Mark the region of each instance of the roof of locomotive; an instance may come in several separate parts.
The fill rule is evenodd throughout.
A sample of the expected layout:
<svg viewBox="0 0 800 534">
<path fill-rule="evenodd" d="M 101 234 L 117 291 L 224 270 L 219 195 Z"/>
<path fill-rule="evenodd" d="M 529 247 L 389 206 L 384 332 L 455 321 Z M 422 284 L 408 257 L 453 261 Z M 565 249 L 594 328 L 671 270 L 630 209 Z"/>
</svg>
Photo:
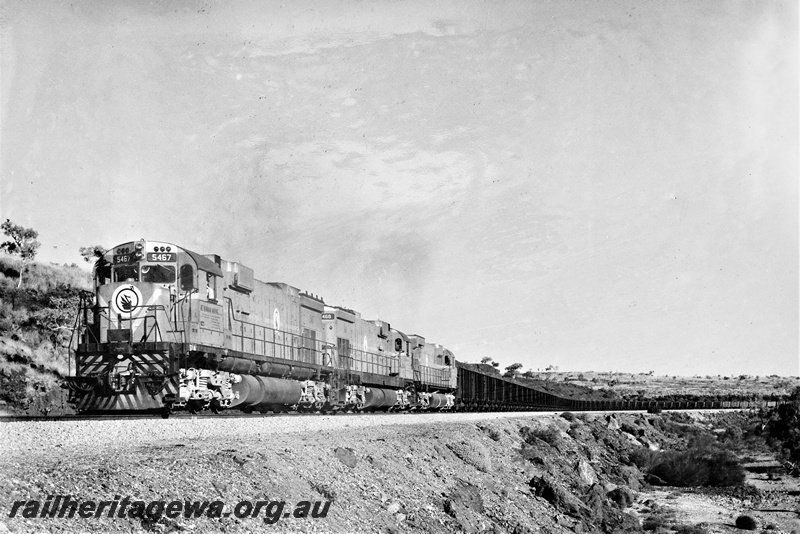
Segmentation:
<svg viewBox="0 0 800 534">
<path fill-rule="evenodd" d="M 139 241 L 144 241 L 148 243 L 157 243 L 160 245 L 168 245 L 178 250 L 181 250 L 190 256 L 195 262 L 198 268 L 199 269 L 208 272 L 217 276 L 223 276 L 223 273 L 220 267 L 212 260 L 200 254 L 175 244 L 161 241 L 140 239 Z M 108 249 L 98 261 L 103 260 L 106 255 L 113 256 L 115 250 L 132 242 L 134 243 L 137 241 L 132 241 L 130 242 L 122 243 Z"/>
<path fill-rule="evenodd" d="M 197 267 L 202 270 L 221 277 L 223 273 L 220 267 L 212 260 L 200 254 L 182 247 L 179 247 L 185 252 L 197 263 Z"/>
</svg>

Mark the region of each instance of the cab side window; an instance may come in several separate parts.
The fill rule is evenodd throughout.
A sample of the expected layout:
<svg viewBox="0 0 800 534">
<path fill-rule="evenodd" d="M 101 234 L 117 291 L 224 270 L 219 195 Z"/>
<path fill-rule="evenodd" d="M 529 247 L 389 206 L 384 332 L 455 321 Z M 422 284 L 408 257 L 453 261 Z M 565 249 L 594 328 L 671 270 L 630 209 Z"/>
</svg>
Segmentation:
<svg viewBox="0 0 800 534">
<path fill-rule="evenodd" d="M 217 277 L 210 273 L 206 273 L 207 291 L 207 299 L 210 300 L 216 301 L 216 279 Z"/>
<path fill-rule="evenodd" d="M 191 264 L 185 264 L 180 267 L 180 289 L 183 291 L 187 291 L 191 290 L 195 288 L 194 275 L 194 270 Z"/>
<path fill-rule="evenodd" d="M 393 349 L 397 352 L 401 352 L 403 350 L 402 347 L 402 341 L 400 338 L 396 338 L 395 341 L 395 349 Z"/>
</svg>

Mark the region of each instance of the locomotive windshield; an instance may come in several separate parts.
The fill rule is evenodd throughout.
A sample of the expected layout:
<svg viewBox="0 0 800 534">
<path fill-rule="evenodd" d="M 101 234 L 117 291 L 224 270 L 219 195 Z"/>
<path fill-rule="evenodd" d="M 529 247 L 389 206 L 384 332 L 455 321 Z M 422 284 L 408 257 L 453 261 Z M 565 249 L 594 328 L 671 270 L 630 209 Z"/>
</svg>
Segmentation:
<svg viewBox="0 0 800 534">
<path fill-rule="evenodd" d="M 114 266 L 114 275 L 113 277 L 115 282 L 129 282 L 127 281 L 138 282 L 139 280 L 139 270 L 138 265 L 123 265 L 119 266 Z"/>
<path fill-rule="evenodd" d="M 176 279 L 176 271 L 175 266 L 155 264 L 156 265 L 143 265 L 141 268 L 142 282 L 157 283 L 175 283 Z"/>
</svg>

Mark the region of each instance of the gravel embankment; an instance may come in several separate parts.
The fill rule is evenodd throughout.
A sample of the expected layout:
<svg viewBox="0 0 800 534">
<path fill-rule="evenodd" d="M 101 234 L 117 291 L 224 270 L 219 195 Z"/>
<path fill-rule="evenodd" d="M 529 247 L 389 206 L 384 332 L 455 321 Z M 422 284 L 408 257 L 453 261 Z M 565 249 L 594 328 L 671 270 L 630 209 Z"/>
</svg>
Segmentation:
<svg viewBox="0 0 800 534">
<path fill-rule="evenodd" d="M 529 469 L 517 450 L 521 446 L 520 427 L 531 425 L 548 425 L 559 417 L 520 413 L 440 414 L 194 419 L 156 419 L 6 423 L 0 427 L 4 456 L 0 466 L 0 532 L 262 532 L 266 529 L 283 532 L 420 532 L 433 534 L 493 529 L 500 533 L 530 534 L 545 524 L 547 533 L 567 533 L 547 504 L 536 499 L 529 488 Z M 222 517 L 201 516 L 153 517 L 96 515 L 92 517 L 48 518 L 9 514 L 15 503 L 32 500 L 40 502 L 57 495 L 68 495 L 85 502 L 127 497 L 148 503 L 158 501 L 222 501 L 226 507 Z M 286 501 L 287 505 L 277 525 L 266 524 L 266 514 L 240 519 L 231 514 L 240 502 Z M 331 502 L 328 515 L 317 519 L 292 517 L 288 512 L 305 502 Z M 561 517 L 562 524 L 576 523 Z"/>
<path fill-rule="evenodd" d="M 442 534 L 458 531 L 503 534 L 625 532 L 640 532 L 645 521 L 674 524 L 679 514 L 642 483 L 645 475 L 628 461 L 633 451 L 660 448 L 669 450 L 685 447 L 687 435 L 701 433 L 713 439 L 715 427 L 708 415 L 600 414 L 505 413 L 225 418 L 197 418 L 28 422 L 0 423 L 0 533 L 46 532 L 143 533 L 164 532 L 372 532 Z M 738 514 L 750 514 L 766 527 L 770 521 L 787 533 L 800 528 L 792 516 L 780 523 L 774 514 L 754 510 L 756 496 L 760 508 L 796 509 L 797 497 L 786 493 L 743 494 L 706 495 L 716 514 L 682 521 L 702 521 L 707 533 L 728 533 Z M 156 507 L 151 512 L 103 513 L 62 517 L 36 515 L 38 505 L 62 495 L 90 505 L 127 499 Z M 217 502 L 216 513 L 190 514 L 188 505 Z M 324 515 L 310 516 L 302 512 L 310 502 L 330 507 Z M 266 510 L 249 512 L 253 503 L 270 503 Z M 166 503 L 180 509 L 170 516 Z"/>
<path fill-rule="evenodd" d="M 55 450 L 68 451 L 79 451 L 83 454 L 169 443 L 230 438 L 258 440 L 271 434 L 329 432 L 338 430 L 392 426 L 445 424 L 552 415 L 551 412 L 500 412 L 494 413 L 381 414 L 322 416 L 300 416 L 296 415 L 238 418 L 193 418 L 110 420 L 12 422 L 0 424 L 0 449 L 5 457 L 20 455 L 28 457 L 40 454 L 52 455 Z"/>
</svg>

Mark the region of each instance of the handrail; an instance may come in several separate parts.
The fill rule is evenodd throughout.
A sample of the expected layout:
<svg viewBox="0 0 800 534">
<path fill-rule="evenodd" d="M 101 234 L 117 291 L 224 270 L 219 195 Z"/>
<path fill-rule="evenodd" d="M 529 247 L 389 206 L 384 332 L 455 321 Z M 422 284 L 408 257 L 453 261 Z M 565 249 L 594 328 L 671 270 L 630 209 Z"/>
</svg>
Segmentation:
<svg viewBox="0 0 800 534">
<path fill-rule="evenodd" d="M 231 334 L 234 346 L 242 352 L 308 363 L 317 363 L 317 355 L 321 356 L 324 352 L 321 341 L 316 339 L 248 322 L 236 320 L 239 331 L 231 327 Z M 313 346 L 309 346 L 309 342 L 313 342 Z"/>
<path fill-rule="evenodd" d="M 350 355 L 339 355 L 341 367 L 351 370 L 376 374 L 389 375 L 399 374 L 399 356 L 391 354 L 383 354 L 350 348 Z"/>
<path fill-rule="evenodd" d="M 105 326 L 107 332 L 111 330 L 125 330 L 125 323 L 128 323 L 129 338 L 133 343 L 134 329 L 134 322 L 140 321 L 142 328 L 142 338 L 137 342 L 146 342 L 152 338 L 156 340 L 163 339 L 163 333 L 159 319 L 159 313 L 163 314 L 164 319 L 169 327 L 169 331 L 175 338 L 184 331 L 175 329 L 170 319 L 168 309 L 162 305 L 136 305 L 128 318 L 118 314 L 116 320 L 110 312 L 110 306 L 98 306 L 96 316 L 100 321 L 100 327 Z M 85 327 L 85 332 L 98 344 L 103 343 L 91 328 L 88 328 L 88 320 L 87 307 L 83 308 L 84 315 L 81 327 Z M 145 315 L 136 315 L 137 311 L 144 310 Z"/>
<path fill-rule="evenodd" d="M 419 373 L 419 381 L 426 384 L 447 387 L 450 385 L 450 377 L 451 369 L 450 367 L 442 368 L 436 368 L 422 365 L 418 365 L 418 371 L 414 371 Z"/>
<path fill-rule="evenodd" d="M 254 354 L 307 363 L 325 363 L 322 359 L 328 345 L 322 340 L 245 321 L 238 320 L 234 318 L 234 322 L 239 324 L 238 331 L 231 329 L 231 335 L 240 352 L 250 352 Z M 338 354 L 339 367 L 347 370 L 389 375 L 399 373 L 399 356 L 391 354 L 383 354 L 350 348 L 349 354 Z"/>
</svg>

